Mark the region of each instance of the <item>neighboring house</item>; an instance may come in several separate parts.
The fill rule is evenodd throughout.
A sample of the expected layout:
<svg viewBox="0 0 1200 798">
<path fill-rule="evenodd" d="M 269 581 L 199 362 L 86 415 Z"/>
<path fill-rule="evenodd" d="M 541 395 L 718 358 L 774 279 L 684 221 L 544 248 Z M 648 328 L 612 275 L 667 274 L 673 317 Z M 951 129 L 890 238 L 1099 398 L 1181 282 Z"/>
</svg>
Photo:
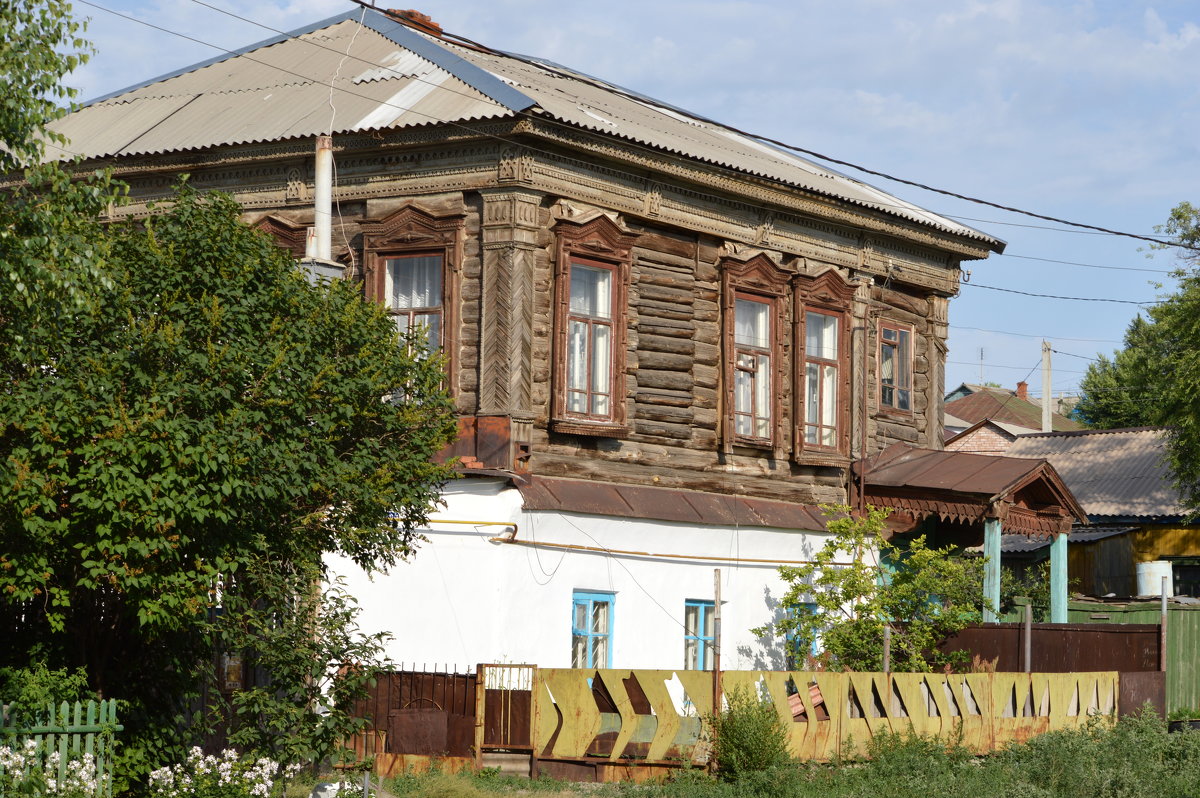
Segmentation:
<svg viewBox="0 0 1200 798">
<path fill-rule="evenodd" d="M 1003 454 L 1005 441 L 1010 442 L 1015 435 L 1042 431 L 1042 404 L 1029 399 L 1027 382 L 1021 381 L 1015 391 L 997 387 L 964 383 L 945 395 L 943 423 L 946 449 Z M 1083 425 L 1063 414 L 1060 410 L 1069 413 L 1073 403 L 1072 399 L 1063 397 L 1052 400 L 1051 426 L 1054 431 L 1083 429 Z"/>
<path fill-rule="evenodd" d="M 1188 513 L 1172 483 L 1166 460 L 1166 429 L 1147 427 L 1029 434 L 1017 437 L 1008 450 L 1008 456 L 1044 459 L 1051 463 L 1083 507 L 1093 524 L 1072 529 L 1069 540 L 1069 574 L 1078 583 L 1077 590 L 1088 595 L 1115 595 L 1124 597 L 1138 595 L 1137 565 L 1162 560 L 1171 563 L 1173 594 L 1200 597 L 1200 527 L 1188 521 Z"/>
<path fill-rule="evenodd" d="M 980 421 L 957 430 L 945 443 L 945 449 L 949 451 L 960 451 L 981 454 L 1003 455 L 1018 435 L 1026 434 L 1034 431 L 1015 425 L 986 418 Z M 950 434 L 950 422 L 953 417 L 946 415 L 947 435 Z"/>
<path fill-rule="evenodd" d="M 827 539 L 819 504 L 847 504 L 852 477 L 904 510 L 906 523 L 951 521 L 972 534 L 1003 519 L 1022 534 L 1055 535 L 1078 516 L 1046 467 L 1009 469 L 960 502 L 934 484 L 873 486 L 871 469 L 850 472 L 853 461 L 901 443 L 909 458 L 940 448 L 948 301 L 959 289 L 960 263 L 1003 250 L 1002 241 L 729 128 L 561 66 L 453 40 L 426 18 L 357 10 L 95 101 L 54 124 L 87 169 L 106 165 L 130 185 L 131 203 L 116 212 L 141 216 L 186 172 L 194 187 L 231 191 L 253 222 L 301 255 L 314 216 L 313 142 L 331 126 L 338 169 L 333 254 L 402 327 L 421 323 L 448 358 L 447 382 L 460 417 L 460 479 L 447 486 L 415 560 L 373 579 L 335 561 L 364 606 L 363 627 L 392 631 L 391 657 L 406 663 L 534 662 L 542 666 L 710 668 L 720 580 L 724 667 L 783 666 L 779 641 L 759 640 L 747 631 L 779 615 L 778 564 L 806 561 Z"/>
</svg>

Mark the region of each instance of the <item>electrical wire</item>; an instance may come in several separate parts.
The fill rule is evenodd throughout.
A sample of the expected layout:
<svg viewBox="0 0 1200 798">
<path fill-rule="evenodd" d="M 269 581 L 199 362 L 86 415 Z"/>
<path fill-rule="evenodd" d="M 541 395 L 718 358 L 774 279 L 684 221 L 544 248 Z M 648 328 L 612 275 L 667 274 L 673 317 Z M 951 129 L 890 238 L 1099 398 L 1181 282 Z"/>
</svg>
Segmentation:
<svg viewBox="0 0 1200 798">
<path fill-rule="evenodd" d="M 1127 304 L 1146 306 L 1160 304 L 1161 300 L 1149 301 L 1141 301 L 1105 298 L 1096 298 L 1059 295 L 1051 295 L 985 285 L 972 282 L 970 283 L 965 282 L 961 284 L 971 287 L 1017 294 L 1025 296 L 1062 300 Z"/>
<path fill-rule="evenodd" d="M 1123 340 L 1112 339 L 1076 338 L 1052 335 L 1019 333 L 1005 330 L 999 330 L 952 324 L 947 324 L 952 329 L 967 330 L 981 332 L 992 333 L 1010 336 L 1029 338 L 1090 343 L 1111 343 L 1122 344 Z"/>
</svg>

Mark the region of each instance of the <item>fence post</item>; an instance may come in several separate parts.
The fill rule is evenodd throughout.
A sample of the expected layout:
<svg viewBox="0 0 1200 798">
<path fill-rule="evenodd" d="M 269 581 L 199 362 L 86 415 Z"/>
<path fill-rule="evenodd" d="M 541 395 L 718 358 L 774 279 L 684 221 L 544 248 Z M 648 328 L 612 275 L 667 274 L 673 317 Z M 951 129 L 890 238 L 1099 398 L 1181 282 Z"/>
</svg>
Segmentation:
<svg viewBox="0 0 1200 798">
<path fill-rule="evenodd" d="M 1031 656 L 1032 612 L 1031 599 L 1024 605 L 1024 672 L 1031 673 Z"/>
</svg>

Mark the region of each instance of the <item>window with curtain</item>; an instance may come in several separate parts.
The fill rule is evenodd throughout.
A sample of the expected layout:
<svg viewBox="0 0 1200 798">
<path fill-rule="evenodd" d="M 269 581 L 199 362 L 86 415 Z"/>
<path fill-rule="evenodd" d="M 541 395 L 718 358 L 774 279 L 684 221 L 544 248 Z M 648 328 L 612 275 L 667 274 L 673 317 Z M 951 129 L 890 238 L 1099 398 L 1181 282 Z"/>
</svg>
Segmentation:
<svg viewBox="0 0 1200 798">
<path fill-rule="evenodd" d="M 572 643 L 572 668 L 610 668 L 612 659 L 611 640 L 615 594 L 579 590 L 573 592 Z"/>
<path fill-rule="evenodd" d="M 880 399 L 881 407 L 911 413 L 911 377 L 912 367 L 911 330 L 901 327 L 881 324 L 880 329 L 879 367 Z"/>
<path fill-rule="evenodd" d="M 833 448 L 838 446 L 838 431 L 839 339 L 840 316 L 810 310 L 805 313 L 804 442 L 806 446 Z"/>
<path fill-rule="evenodd" d="M 426 344 L 431 352 L 442 347 L 443 287 L 443 256 L 439 254 L 414 254 L 384 257 L 385 271 L 384 301 L 398 330 L 404 333 L 415 327 L 424 328 Z"/>
<path fill-rule="evenodd" d="M 772 307 L 771 301 L 740 296 L 735 300 L 733 329 L 734 341 L 733 395 L 734 399 L 733 417 L 735 434 L 740 437 L 760 439 L 768 441 L 772 439 Z"/>
<path fill-rule="evenodd" d="M 572 263 L 570 270 L 569 306 L 567 323 L 566 392 L 566 412 L 571 415 L 600 419 L 612 418 L 613 340 L 613 298 L 614 276 L 612 269 L 584 263 Z"/>
</svg>

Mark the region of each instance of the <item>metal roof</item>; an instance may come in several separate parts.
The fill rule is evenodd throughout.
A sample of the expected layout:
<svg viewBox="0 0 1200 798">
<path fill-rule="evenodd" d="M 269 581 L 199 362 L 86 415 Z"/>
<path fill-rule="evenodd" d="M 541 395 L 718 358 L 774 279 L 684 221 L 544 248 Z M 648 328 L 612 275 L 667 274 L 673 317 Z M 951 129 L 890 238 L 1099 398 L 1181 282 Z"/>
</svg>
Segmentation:
<svg viewBox="0 0 1200 798">
<path fill-rule="evenodd" d="M 1097 519 L 1152 520 L 1171 520 L 1183 517 L 1187 513 L 1173 485 L 1166 461 L 1166 430 L 1162 428 L 1130 428 L 1126 429 L 1044 433 L 1017 436 L 1006 453 L 1011 457 L 1040 458 L 1051 462 L 1091 517 Z"/>
<path fill-rule="evenodd" d="M 1013 390 L 980 385 L 976 391 L 953 401 L 946 402 L 944 406 L 945 413 L 974 424 L 986 419 L 1030 430 L 1041 430 L 1042 409 L 1041 405 L 1019 397 Z M 1052 427 L 1056 430 L 1074 430 L 1083 429 L 1081 424 L 1057 413 L 1052 413 Z"/>
<path fill-rule="evenodd" d="M 522 496 L 525 510 L 544 510 L 669 521 L 701 525 L 748 526 L 815 531 L 825 531 L 826 517 L 819 507 L 787 502 L 669 488 L 627 485 L 587 480 L 535 476 L 515 482 Z"/>
<path fill-rule="evenodd" d="M 66 149 L 47 147 L 51 157 L 119 158 L 315 136 L 331 131 L 335 134 L 532 115 L 828 196 L 981 242 L 997 252 L 1005 247 L 1001 240 L 921 208 L 863 182 L 688 112 L 546 61 L 459 45 L 414 29 L 374 10 L 349 12 L 98 99 L 51 125 L 70 140 Z"/>
</svg>

